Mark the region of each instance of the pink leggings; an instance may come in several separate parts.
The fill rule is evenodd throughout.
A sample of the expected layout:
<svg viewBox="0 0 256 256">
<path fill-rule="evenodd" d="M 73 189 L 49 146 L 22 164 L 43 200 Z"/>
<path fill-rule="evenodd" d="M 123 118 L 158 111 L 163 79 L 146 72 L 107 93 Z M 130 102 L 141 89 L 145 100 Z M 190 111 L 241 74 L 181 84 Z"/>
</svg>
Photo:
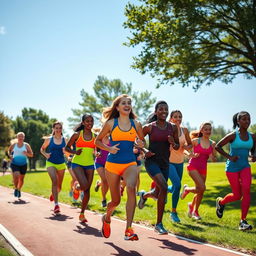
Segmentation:
<svg viewBox="0 0 256 256">
<path fill-rule="evenodd" d="M 235 201 L 241 200 L 242 197 L 241 208 L 241 219 L 246 219 L 247 214 L 250 206 L 250 199 L 251 201 L 250 193 L 250 189 L 252 178 L 251 172 L 251 168 L 247 167 L 238 172 L 226 172 L 226 175 L 229 181 L 232 191 L 233 192 L 228 194 L 221 200 L 220 204 L 226 204 Z"/>
</svg>

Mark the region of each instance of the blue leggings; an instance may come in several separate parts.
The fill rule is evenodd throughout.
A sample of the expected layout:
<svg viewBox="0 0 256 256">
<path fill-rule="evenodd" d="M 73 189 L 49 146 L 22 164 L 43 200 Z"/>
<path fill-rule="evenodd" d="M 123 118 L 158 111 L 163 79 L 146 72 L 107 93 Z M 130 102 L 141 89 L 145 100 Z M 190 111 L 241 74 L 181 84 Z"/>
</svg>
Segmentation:
<svg viewBox="0 0 256 256">
<path fill-rule="evenodd" d="M 178 203 L 181 186 L 181 181 L 183 173 L 183 163 L 178 164 L 174 163 L 169 163 L 169 179 L 171 180 L 172 184 L 172 186 L 168 186 L 168 192 L 172 193 L 172 208 L 176 209 Z"/>
</svg>

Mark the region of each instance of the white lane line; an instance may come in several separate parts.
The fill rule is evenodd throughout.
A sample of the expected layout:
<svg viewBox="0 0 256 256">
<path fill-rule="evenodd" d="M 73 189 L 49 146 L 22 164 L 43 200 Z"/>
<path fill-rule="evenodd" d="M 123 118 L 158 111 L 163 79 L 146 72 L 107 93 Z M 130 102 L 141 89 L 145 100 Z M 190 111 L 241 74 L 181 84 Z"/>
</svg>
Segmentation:
<svg viewBox="0 0 256 256">
<path fill-rule="evenodd" d="M 0 232 L 4 237 L 11 245 L 17 252 L 20 256 L 32 256 L 34 255 L 18 241 L 2 224 L 0 224 Z"/>
</svg>

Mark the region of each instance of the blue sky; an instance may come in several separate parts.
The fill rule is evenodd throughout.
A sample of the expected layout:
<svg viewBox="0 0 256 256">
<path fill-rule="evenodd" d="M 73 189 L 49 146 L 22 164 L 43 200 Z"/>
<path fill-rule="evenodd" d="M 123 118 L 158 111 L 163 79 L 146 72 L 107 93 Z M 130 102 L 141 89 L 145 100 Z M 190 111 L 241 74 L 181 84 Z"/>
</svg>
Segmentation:
<svg viewBox="0 0 256 256">
<path fill-rule="evenodd" d="M 232 127 L 232 115 L 241 110 L 246 110 L 251 113 L 252 123 L 256 123 L 256 106 L 255 93 L 256 79 L 247 80 L 242 77 L 238 77 L 229 85 L 218 82 L 209 87 L 204 87 L 195 93 L 192 88 L 182 88 L 178 85 L 170 86 L 166 85 L 156 89 L 156 80 L 147 75 L 143 75 L 129 67 L 132 63 L 132 57 L 138 53 L 138 49 L 123 46 L 129 33 L 122 25 L 125 19 L 124 8 L 127 1 L 115 0 L 84 1 L 80 0 L 0 0 L 0 111 L 13 118 L 21 114 L 21 108 L 30 107 L 37 109 L 41 109 L 49 115 L 64 122 L 64 127 L 69 132 L 67 118 L 72 116 L 71 108 L 78 108 L 78 104 L 81 100 L 80 94 L 81 88 L 93 94 L 92 87 L 98 75 L 103 75 L 110 79 L 120 78 L 123 82 L 132 83 L 134 91 L 141 91 L 146 90 L 151 91 L 158 100 L 167 100 L 170 109 L 180 109 L 183 113 L 184 121 L 189 122 L 191 126 L 197 127 L 204 121 L 212 120 L 215 126 L 222 125 L 227 129 Z"/>
</svg>

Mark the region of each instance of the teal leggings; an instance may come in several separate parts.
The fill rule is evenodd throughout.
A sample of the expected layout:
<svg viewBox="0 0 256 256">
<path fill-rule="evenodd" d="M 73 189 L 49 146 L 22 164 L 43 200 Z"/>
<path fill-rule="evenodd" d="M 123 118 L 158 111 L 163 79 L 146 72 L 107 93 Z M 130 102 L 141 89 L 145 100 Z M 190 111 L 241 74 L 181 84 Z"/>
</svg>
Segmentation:
<svg viewBox="0 0 256 256">
<path fill-rule="evenodd" d="M 172 208 L 177 208 L 177 206 L 179 199 L 180 192 L 181 186 L 181 181 L 183 173 L 183 165 L 184 163 L 177 164 L 175 163 L 169 163 L 169 176 L 168 176 L 172 183 L 172 185 L 170 186 L 168 186 L 168 192 L 172 193 Z"/>
</svg>

